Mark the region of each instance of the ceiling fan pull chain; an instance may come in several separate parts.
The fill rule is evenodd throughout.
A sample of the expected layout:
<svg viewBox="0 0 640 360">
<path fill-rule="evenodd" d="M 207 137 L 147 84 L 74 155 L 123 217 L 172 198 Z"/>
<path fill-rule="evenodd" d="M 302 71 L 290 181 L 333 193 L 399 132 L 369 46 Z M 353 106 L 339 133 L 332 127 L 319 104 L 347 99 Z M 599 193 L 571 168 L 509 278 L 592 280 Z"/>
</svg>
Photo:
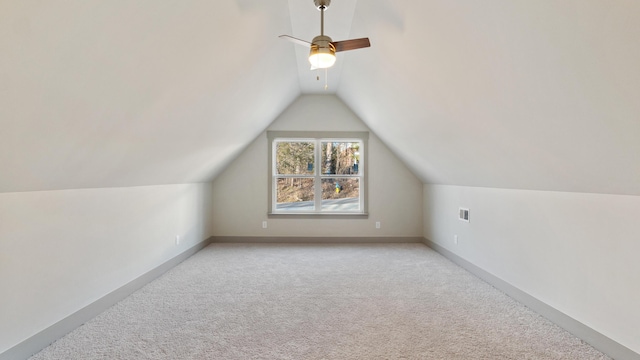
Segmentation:
<svg viewBox="0 0 640 360">
<path fill-rule="evenodd" d="M 328 68 L 323 69 L 325 70 L 325 83 L 324 90 L 327 91 L 328 89 Z"/>
</svg>

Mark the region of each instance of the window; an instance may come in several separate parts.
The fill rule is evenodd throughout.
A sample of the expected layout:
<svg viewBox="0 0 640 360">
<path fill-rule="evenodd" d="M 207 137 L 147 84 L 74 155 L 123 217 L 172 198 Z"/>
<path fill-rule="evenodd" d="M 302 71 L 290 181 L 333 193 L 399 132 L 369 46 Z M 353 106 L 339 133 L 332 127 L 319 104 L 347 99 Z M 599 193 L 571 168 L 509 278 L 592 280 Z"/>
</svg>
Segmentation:
<svg viewBox="0 0 640 360">
<path fill-rule="evenodd" d="M 367 215 L 366 195 L 366 168 L 368 132 L 282 132 L 268 131 L 270 176 L 269 181 L 269 214 L 274 215 Z"/>
</svg>

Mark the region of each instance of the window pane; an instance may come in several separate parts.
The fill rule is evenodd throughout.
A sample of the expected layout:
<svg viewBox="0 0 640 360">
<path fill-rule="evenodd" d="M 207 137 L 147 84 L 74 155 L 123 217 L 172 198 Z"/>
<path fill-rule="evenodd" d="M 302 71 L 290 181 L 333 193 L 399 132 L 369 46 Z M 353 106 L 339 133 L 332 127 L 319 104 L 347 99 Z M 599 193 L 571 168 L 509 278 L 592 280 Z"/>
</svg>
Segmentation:
<svg viewBox="0 0 640 360">
<path fill-rule="evenodd" d="M 313 174 L 314 170 L 314 142 L 276 142 L 276 174 Z"/>
<path fill-rule="evenodd" d="M 322 161 L 321 159 L 322 174 L 332 175 L 359 174 L 360 150 L 360 142 L 322 142 L 321 147 Z"/>
<path fill-rule="evenodd" d="M 360 210 L 360 193 L 359 178 L 331 178 L 329 179 L 322 179 L 322 211 L 356 211 Z"/>
<path fill-rule="evenodd" d="M 314 202 L 314 178 L 277 178 L 276 199 L 277 199 L 276 210 L 285 211 L 312 211 L 315 209 Z"/>
</svg>

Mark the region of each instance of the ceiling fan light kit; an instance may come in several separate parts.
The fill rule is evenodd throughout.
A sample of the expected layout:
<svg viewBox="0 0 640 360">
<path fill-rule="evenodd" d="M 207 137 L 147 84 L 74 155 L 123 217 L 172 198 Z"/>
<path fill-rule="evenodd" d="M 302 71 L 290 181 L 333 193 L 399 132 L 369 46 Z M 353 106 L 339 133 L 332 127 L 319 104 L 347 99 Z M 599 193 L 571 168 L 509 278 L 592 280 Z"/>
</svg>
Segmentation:
<svg viewBox="0 0 640 360">
<path fill-rule="evenodd" d="M 321 36 L 314 37 L 310 50 L 309 61 L 313 69 L 322 69 L 332 67 L 335 63 L 336 59 L 335 52 L 335 46 L 331 43 L 331 39 L 327 36 Z"/>
<path fill-rule="evenodd" d="M 321 11 L 321 34 L 313 39 L 311 43 L 304 40 L 299 39 L 286 35 L 280 35 L 280 38 L 286 39 L 299 45 L 308 46 L 310 49 L 309 60 L 312 70 L 319 69 L 325 69 L 333 66 L 336 61 L 336 52 L 359 49 L 361 48 L 370 47 L 370 42 L 368 38 L 363 38 L 333 42 L 330 37 L 324 35 L 324 12 L 330 4 L 332 0 L 313 0 L 315 5 Z"/>
</svg>

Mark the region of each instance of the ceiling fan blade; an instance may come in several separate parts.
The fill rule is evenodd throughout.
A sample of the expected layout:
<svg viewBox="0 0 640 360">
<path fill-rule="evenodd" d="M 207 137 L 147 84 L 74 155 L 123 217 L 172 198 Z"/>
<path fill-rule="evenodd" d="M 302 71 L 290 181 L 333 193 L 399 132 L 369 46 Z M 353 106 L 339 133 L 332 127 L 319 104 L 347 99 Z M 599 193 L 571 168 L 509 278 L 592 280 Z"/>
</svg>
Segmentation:
<svg viewBox="0 0 640 360">
<path fill-rule="evenodd" d="M 357 39 L 354 39 L 341 41 L 333 42 L 334 47 L 335 45 L 336 52 L 352 50 L 369 47 L 371 46 L 370 42 L 368 38 L 361 38 Z"/>
<path fill-rule="evenodd" d="M 283 39 L 288 40 L 294 43 L 302 46 L 309 47 L 312 45 L 310 42 L 303 40 L 287 35 L 280 35 L 279 38 Z"/>
</svg>

